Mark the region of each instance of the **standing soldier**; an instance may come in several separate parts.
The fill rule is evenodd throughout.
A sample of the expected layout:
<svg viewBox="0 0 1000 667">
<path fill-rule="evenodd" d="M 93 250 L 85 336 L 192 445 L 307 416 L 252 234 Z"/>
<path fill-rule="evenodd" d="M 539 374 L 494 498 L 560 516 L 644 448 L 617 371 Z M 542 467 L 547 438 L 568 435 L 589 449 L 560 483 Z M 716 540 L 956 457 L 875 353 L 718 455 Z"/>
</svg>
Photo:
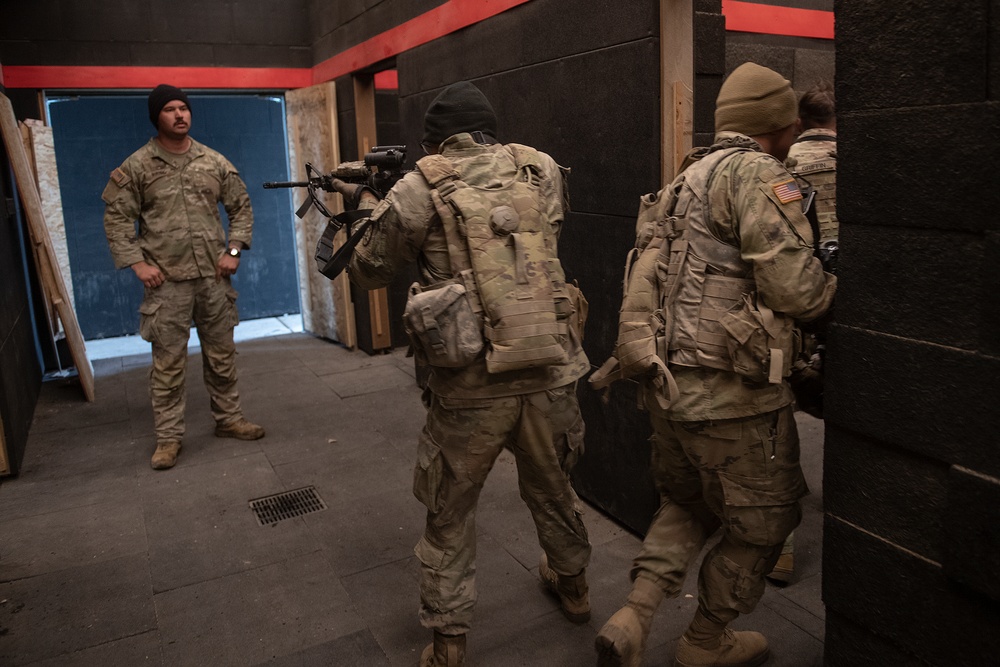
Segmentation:
<svg viewBox="0 0 1000 667">
<path fill-rule="evenodd" d="M 253 217 L 247 190 L 235 167 L 224 156 L 190 138 L 191 109 L 185 92 L 162 83 L 148 97 L 149 116 L 158 134 L 113 171 L 101 198 L 106 204 L 104 227 L 116 268 L 130 267 L 146 288 L 140 310 L 140 335 L 152 344 L 150 387 L 156 434 L 156 448 L 150 463 L 155 470 L 175 466 L 184 435 L 185 372 L 191 321 L 195 322 L 201 343 L 205 384 L 210 397 L 216 436 L 252 440 L 265 436 L 263 428 L 244 419 L 238 395 L 233 332 L 237 323 L 236 294 L 229 281 L 240 265 L 241 252 L 250 247 Z M 225 207 L 230 223 L 228 244 L 218 210 L 219 201 Z"/>
<path fill-rule="evenodd" d="M 725 80 L 717 100 L 715 145 L 691 153 L 687 168 L 666 189 L 642 199 L 635 252 L 623 302 L 616 356 L 591 381 L 598 388 L 614 377 L 641 375 L 644 400 L 652 420 L 652 468 L 662 501 L 629 574 L 633 584 L 626 603 L 602 628 L 595 643 L 601 665 L 640 665 L 654 613 L 664 598 L 678 595 L 688 570 L 709 538 L 721 527 L 722 539 L 705 557 L 699 575 L 699 606 L 678 644 L 674 664 L 681 667 L 759 665 L 768 658 L 767 640 L 758 632 L 729 630 L 731 621 L 752 611 L 764 592 L 764 577 L 779 556 L 784 540 L 800 521 L 799 499 L 808 492 L 799 463 L 799 444 L 786 377 L 796 353 L 796 323 L 820 317 L 832 304 L 836 281 L 813 255 L 812 235 L 801 208 L 802 194 L 782 164 L 796 135 L 796 98 L 788 81 L 774 71 L 746 62 Z"/>
<path fill-rule="evenodd" d="M 426 394 L 427 420 L 419 439 L 413 493 L 427 508 L 425 531 L 414 550 L 421 564 L 419 621 L 435 634 L 419 660 L 422 667 L 462 666 L 475 603 L 476 506 L 483 484 L 502 448 L 509 446 L 516 458 L 521 494 L 533 517 L 542 551 L 539 574 L 572 622 L 583 623 L 591 617 L 585 573 L 592 548 L 568 474 L 581 451 L 584 430 L 576 395 L 576 381 L 588 371 L 588 360 L 580 345 L 585 303 L 575 286 L 566 282 L 556 251 L 566 205 L 563 173 L 550 156 L 524 145 L 497 143 L 497 118 L 487 98 L 472 83 L 460 82 L 443 89 L 425 114 L 424 157 L 379 203 L 369 191 L 338 181 L 334 185 L 343 195 L 371 211 L 372 228 L 358 247 L 348 267 L 352 281 L 367 290 L 384 286 L 409 263 L 417 261 L 421 283 L 412 285 L 404 319 L 417 354 L 431 367 Z"/>
<path fill-rule="evenodd" d="M 836 210 L 836 117 L 833 85 L 828 81 L 820 81 L 806 92 L 799 101 L 799 121 L 803 131 L 790 149 L 786 164 L 803 192 L 809 192 L 812 200 L 807 216 L 811 224 L 818 251 L 825 252 L 838 245 L 839 225 Z M 802 384 L 801 377 L 819 378 L 822 371 L 822 349 L 817 347 L 817 336 L 822 343 L 822 336 L 807 334 L 802 338 L 808 343 L 808 350 L 803 355 L 799 388 L 796 392 L 797 407 L 814 416 L 822 417 L 822 394 L 818 380 Z M 794 534 L 790 534 L 772 571 L 766 578 L 780 585 L 790 583 L 794 573 Z"/>
</svg>

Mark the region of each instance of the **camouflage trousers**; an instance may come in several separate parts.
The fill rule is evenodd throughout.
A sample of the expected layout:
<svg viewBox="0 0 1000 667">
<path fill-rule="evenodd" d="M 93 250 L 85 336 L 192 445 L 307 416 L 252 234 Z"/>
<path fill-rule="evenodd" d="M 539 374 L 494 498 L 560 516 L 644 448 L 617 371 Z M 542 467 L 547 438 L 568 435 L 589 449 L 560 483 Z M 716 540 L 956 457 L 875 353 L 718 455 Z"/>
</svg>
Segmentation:
<svg viewBox="0 0 1000 667">
<path fill-rule="evenodd" d="M 214 277 L 177 281 L 166 281 L 157 288 L 146 288 L 144 300 L 140 306 L 140 335 L 152 344 L 152 366 L 150 372 L 150 391 L 157 440 L 181 439 L 184 433 L 185 376 L 188 353 L 187 347 L 192 320 L 196 326 L 201 344 L 204 382 L 209 394 L 212 414 L 217 423 L 231 423 L 242 416 L 237 388 L 236 355 L 233 333 L 238 317 L 235 302 L 237 294 L 227 278 L 217 282 Z"/>
<path fill-rule="evenodd" d="M 644 577 L 656 582 L 668 597 L 678 595 L 689 568 L 708 540 L 721 526 L 723 539 L 704 557 L 698 580 L 700 610 L 711 620 L 724 625 L 754 609 L 764 592 L 764 576 L 771 571 L 785 540 L 802 519 L 798 499 L 809 493 L 799 464 L 799 440 L 791 406 L 748 418 L 701 422 L 680 422 L 667 420 L 654 404 L 649 406 L 654 432 L 652 439 L 652 466 L 661 501 L 632 569 L 631 578 Z"/>
<path fill-rule="evenodd" d="M 418 460 L 414 474 L 414 494 L 427 508 L 425 533 L 414 549 L 421 565 L 419 618 L 424 627 L 448 634 L 464 634 L 470 629 L 477 592 L 475 582 L 476 533 L 475 518 L 478 499 L 486 478 L 503 448 L 509 445 L 516 459 L 520 493 L 534 520 L 539 542 L 555 572 L 575 575 L 588 565 L 591 549 L 579 499 L 571 486 L 569 472 L 582 451 L 584 427 L 573 383 L 554 390 L 490 399 L 448 399 L 431 394 L 427 421 L 418 443 Z"/>
</svg>

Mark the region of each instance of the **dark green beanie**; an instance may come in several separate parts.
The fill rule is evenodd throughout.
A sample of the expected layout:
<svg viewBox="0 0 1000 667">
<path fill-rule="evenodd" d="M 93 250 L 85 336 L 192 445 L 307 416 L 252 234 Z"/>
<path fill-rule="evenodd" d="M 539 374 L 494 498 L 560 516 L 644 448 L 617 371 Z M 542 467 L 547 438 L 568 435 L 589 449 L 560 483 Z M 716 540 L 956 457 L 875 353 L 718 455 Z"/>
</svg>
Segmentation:
<svg viewBox="0 0 1000 667">
<path fill-rule="evenodd" d="M 794 123 L 798 116 L 797 99 L 789 81 L 777 72 L 752 62 L 747 62 L 736 68 L 724 82 L 718 95 L 715 116 L 715 132 L 732 131 L 751 136 L 763 135 L 786 127 Z"/>
<path fill-rule="evenodd" d="M 483 93 L 471 83 L 464 81 L 447 86 L 432 102 L 425 115 L 425 128 L 423 144 L 439 144 L 454 134 L 479 131 L 493 139 L 497 138 L 497 118 L 493 108 Z"/>
</svg>

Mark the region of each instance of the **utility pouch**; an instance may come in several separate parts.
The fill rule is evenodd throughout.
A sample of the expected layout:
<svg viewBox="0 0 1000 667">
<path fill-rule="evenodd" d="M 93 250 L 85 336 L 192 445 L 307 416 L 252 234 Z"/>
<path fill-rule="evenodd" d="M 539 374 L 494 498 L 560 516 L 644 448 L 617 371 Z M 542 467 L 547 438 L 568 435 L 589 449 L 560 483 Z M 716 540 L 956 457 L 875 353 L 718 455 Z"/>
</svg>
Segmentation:
<svg viewBox="0 0 1000 667">
<path fill-rule="evenodd" d="M 792 364 L 798 353 L 792 318 L 774 312 L 765 306 L 758 306 L 753 293 L 745 295 L 740 303 L 720 318 L 719 322 L 727 333 L 726 342 L 734 371 L 752 382 L 778 384 L 791 373 Z"/>
<path fill-rule="evenodd" d="M 450 368 L 460 368 L 470 365 L 482 351 L 484 344 L 480 319 L 474 312 L 470 304 L 465 286 L 459 282 L 449 282 L 424 289 L 417 282 L 410 286 L 408 301 L 403 314 L 404 328 L 410 336 L 415 353 L 422 356 L 429 365 Z"/>
</svg>

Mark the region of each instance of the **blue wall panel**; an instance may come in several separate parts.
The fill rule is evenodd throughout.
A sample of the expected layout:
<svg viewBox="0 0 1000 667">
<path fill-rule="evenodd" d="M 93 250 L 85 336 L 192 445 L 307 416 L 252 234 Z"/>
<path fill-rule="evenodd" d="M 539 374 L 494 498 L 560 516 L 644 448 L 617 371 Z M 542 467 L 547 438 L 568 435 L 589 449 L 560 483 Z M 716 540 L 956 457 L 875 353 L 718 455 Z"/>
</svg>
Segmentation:
<svg viewBox="0 0 1000 667">
<path fill-rule="evenodd" d="M 145 96 L 54 97 L 47 108 L 53 126 L 74 293 L 81 329 L 86 340 L 137 333 L 138 324 L 137 308 L 142 298 L 143 288 L 130 270 L 116 271 L 104 236 L 103 223 L 104 205 L 100 197 L 111 171 L 155 134 L 149 121 Z M 234 284 L 240 295 L 238 303 L 241 320 L 299 312 L 294 235 L 289 190 L 263 190 L 263 181 L 288 179 L 283 100 L 279 97 L 248 95 L 191 95 L 192 137 L 225 155 L 238 168 L 250 194 L 255 216 L 253 248 L 245 254 Z"/>
</svg>

